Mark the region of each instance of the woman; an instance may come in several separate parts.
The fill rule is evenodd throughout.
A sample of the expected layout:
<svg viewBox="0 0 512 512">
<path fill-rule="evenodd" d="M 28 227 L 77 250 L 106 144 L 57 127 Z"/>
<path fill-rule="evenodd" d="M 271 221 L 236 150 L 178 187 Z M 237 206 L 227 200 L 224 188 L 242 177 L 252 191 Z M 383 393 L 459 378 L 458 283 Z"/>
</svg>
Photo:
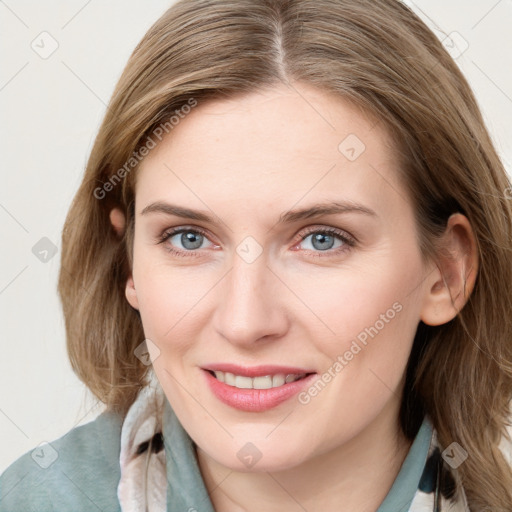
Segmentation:
<svg viewBox="0 0 512 512">
<path fill-rule="evenodd" d="M 512 214 L 507 192 L 511 184 L 494 149 L 469 85 L 439 41 L 407 7 L 393 0 L 185 1 L 178 2 L 155 23 L 134 51 L 114 93 L 64 228 L 59 288 L 65 313 L 69 353 L 75 371 L 108 409 L 99 418 L 14 463 L 2 476 L 0 510 L 176 510 L 201 511 L 348 510 L 369 511 L 512 510 L 512 475 L 507 460 L 512 357 L 510 343 Z"/>
</svg>

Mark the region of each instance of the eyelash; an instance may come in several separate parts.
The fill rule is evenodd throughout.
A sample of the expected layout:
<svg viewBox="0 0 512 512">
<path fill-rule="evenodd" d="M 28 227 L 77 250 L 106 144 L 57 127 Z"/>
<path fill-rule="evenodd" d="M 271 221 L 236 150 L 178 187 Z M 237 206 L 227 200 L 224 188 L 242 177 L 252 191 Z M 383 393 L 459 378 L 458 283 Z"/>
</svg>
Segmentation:
<svg viewBox="0 0 512 512">
<path fill-rule="evenodd" d="M 320 234 L 333 236 L 342 241 L 344 245 L 335 249 L 331 249 L 324 251 L 319 251 L 307 250 L 314 253 L 314 257 L 331 257 L 339 255 L 352 249 L 356 244 L 356 240 L 345 232 L 335 228 L 324 228 L 313 227 L 307 228 L 307 232 L 301 235 L 299 240 L 293 244 L 294 248 L 312 234 Z M 173 228 L 164 232 L 158 239 L 157 244 L 163 244 L 177 234 L 188 232 L 196 233 L 208 238 L 208 235 L 203 229 L 193 227 L 186 227 Z M 200 249 L 187 251 L 174 249 L 171 245 L 164 248 L 171 254 L 182 257 L 195 257 L 199 256 Z"/>
</svg>

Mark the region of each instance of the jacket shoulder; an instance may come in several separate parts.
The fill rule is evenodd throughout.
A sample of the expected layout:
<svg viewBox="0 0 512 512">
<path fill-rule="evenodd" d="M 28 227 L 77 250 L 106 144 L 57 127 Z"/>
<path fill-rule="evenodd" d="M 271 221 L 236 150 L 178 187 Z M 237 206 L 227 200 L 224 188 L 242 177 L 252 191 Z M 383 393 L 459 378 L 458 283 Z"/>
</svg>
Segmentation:
<svg viewBox="0 0 512 512">
<path fill-rule="evenodd" d="M 122 417 L 106 410 L 91 422 L 71 430 L 57 440 L 42 444 L 23 455 L 7 468 L 0 477 L 0 512 L 37 511 L 77 511 L 87 510 L 118 511 L 117 487 L 120 477 L 119 457 Z"/>
</svg>

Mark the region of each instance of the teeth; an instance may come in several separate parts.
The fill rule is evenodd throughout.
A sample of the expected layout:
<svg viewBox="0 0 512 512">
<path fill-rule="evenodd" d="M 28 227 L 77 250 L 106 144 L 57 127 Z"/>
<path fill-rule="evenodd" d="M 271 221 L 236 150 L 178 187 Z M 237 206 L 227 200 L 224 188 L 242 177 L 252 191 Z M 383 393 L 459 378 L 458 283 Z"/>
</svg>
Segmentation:
<svg viewBox="0 0 512 512">
<path fill-rule="evenodd" d="M 255 389 L 269 389 L 274 386 L 273 385 L 273 380 L 272 376 L 268 375 L 269 376 L 263 376 L 252 378 L 253 386 L 251 386 Z"/>
<path fill-rule="evenodd" d="M 235 386 L 235 378 L 234 374 L 225 372 L 227 373 L 224 374 L 224 382 L 229 385 L 231 386 Z M 222 372 L 215 372 L 216 376 L 217 374 L 218 373 L 224 373 Z"/>
<path fill-rule="evenodd" d="M 285 381 L 285 375 L 281 374 L 277 374 L 272 377 L 272 387 L 276 387 L 284 385 Z"/>
<path fill-rule="evenodd" d="M 306 376 L 306 374 L 281 374 L 262 376 L 252 378 L 244 376 L 235 375 L 228 372 L 214 371 L 215 376 L 218 380 L 227 384 L 228 385 L 242 389 L 269 389 L 282 386 L 286 383 L 294 382 Z"/>
<path fill-rule="evenodd" d="M 249 389 L 253 388 L 253 379 L 249 377 L 241 376 L 235 376 L 235 387 L 243 389 Z"/>
</svg>

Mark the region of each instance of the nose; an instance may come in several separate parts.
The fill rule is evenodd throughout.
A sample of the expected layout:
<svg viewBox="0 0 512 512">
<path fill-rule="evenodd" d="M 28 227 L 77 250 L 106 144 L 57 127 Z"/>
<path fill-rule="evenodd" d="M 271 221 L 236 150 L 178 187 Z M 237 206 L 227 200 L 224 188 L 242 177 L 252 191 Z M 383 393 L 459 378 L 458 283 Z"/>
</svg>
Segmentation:
<svg viewBox="0 0 512 512">
<path fill-rule="evenodd" d="M 289 326 L 283 299 L 286 299 L 284 285 L 267 265 L 267 261 L 263 254 L 251 263 L 247 263 L 235 253 L 232 267 L 218 286 L 218 304 L 213 315 L 213 324 L 215 329 L 220 335 L 231 343 L 243 347 L 248 347 L 270 341 L 283 335 Z"/>
</svg>

